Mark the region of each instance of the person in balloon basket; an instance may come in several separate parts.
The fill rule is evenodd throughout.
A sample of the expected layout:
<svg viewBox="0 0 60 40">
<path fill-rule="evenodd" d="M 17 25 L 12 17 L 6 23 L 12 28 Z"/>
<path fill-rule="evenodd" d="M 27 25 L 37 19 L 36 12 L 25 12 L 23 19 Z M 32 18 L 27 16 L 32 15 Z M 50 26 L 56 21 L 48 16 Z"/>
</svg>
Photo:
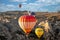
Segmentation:
<svg viewBox="0 0 60 40">
<path fill-rule="evenodd" d="M 28 15 L 31 15 L 35 17 L 35 12 L 28 12 Z"/>
</svg>

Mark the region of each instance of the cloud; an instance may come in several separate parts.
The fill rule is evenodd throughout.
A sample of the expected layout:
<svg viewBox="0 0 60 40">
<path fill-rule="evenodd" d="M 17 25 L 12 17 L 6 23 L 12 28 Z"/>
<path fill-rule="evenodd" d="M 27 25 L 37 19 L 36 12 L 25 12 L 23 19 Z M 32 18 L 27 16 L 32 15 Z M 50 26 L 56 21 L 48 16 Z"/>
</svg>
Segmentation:
<svg viewBox="0 0 60 40">
<path fill-rule="evenodd" d="M 58 4 L 60 0 L 38 0 L 34 3 L 37 3 L 45 5 L 53 5 Z"/>
<path fill-rule="evenodd" d="M 48 12 L 50 10 L 46 8 L 40 8 L 39 11 L 44 12 Z"/>
<path fill-rule="evenodd" d="M 26 2 L 28 0 L 9 0 L 12 2 Z"/>
<path fill-rule="evenodd" d="M 37 8 L 38 4 L 30 3 L 28 4 L 22 5 L 22 9 L 27 10 L 32 10 Z"/>
<path fill-rule="evenodd" d="M 34 11 L 34 12 L 46 12 L 46 11 L 51 11 L 52 12 L 52 11 L 58 11 L 60 7 L 58 3 L 58 6 L 57 5 L 54 6 L 55 5 L 45 6 L 45 5 L 42 5 L 37 3 L 29 3 L 29 4 L 25 3 L 22 4 L 22 7 L 20 8 L 18 7 L 18 5 L 8 4 L 6 6 L 5 4 L 2 4 L 0 5 L 0 11 L 12 11 L 12 10 L 21 10 L 24 11 L 24 10 L 27 10 L 27 11 Z M 45 7 L 47 7 L 45 8 Z M 51 11 L 51 10 L 53 10 Z"/>
<path fill-rule="evenodd" d="M 0 7 L 0 11 L 9 11 L 16 10 L 17 6 L 11 4 L 5 5 L 6 4 L 1 4 Z"/>
<path fill-rule="evenodd" d="M 60 6 L 57 6 L 55 9 L 55 11 L 60 11 Z"/>
<path fill-rule="evenodd" d="M 26 5 L 28 3 L 23 3 L 21 4 Z"/>
<path fill-rule="evenodd" d="M 36 11 L 41 11 L 42 9 L 39 9 L 45 5 L 43 5 L 35 3 L 30 3 L 28 4 L 22 5 L 22 6 L 21 10 L 25 9 L 23 10 L 33 11 L 38 12 Z M 45 11 L 47 10 L 45 8 L 45 10 L 43 9 Z"/>
<path fill-rule="evenodd" d="M 57 0 L 55 1 L 60 3 L 60 0 Z"/>
<path fill-rule="evenodd" d="M 55 4 L 54 3 L 50 4 L 46 3 L 47 4 L 41 3 L 40 3 L 34 2 L 36 3 L 32 3 L 26 4 L 22 7 L 26 10 L 35 11 L 39 11 L 40 13 L 40 11 L 44 12 L 42 11 L 47 12 L 45 11 L 53 12 L 51 11 L 55 12 L 58 11 L 60 7 L 59 3 Z"/>
</svg>

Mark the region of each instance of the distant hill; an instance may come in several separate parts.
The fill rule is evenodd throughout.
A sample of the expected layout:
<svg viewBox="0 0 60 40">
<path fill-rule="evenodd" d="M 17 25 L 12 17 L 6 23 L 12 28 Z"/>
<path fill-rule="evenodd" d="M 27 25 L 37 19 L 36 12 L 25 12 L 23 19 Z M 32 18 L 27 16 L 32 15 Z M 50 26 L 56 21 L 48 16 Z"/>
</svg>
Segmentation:
<svg viewBox="0 0 60 40">
<path fill-rule="evenodd" d="M 9 17 L 10 18 L 16 18 L 22 15 L 28 14 L 28 12 L 26 11 L 8 11 L 6 12 L 0 12 L 0 16 L 3 17 L 3 16 L 7 18 Z M 60 12 L 35 12 L 37 18 L 40 18 L 42 16 L 46 16 L 44 17 L 51 18 L 52 16 L 56 16 L 59 20 L 60 18 Z"/>
</svg>

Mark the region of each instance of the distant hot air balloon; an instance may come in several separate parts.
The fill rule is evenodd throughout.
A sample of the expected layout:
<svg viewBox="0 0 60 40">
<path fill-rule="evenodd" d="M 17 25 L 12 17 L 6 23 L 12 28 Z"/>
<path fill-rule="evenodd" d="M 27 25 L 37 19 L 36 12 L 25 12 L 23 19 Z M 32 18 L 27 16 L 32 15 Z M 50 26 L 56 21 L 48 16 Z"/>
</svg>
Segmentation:
<svg viewBox="0 0 60 40">
<path fill-rule="evenodd" d="M 22 4 L 19 4 L 19 8 L 23 7 L 22 6 Z"/>
<path fill-rule="evenodd" d="M 44 33 L 44 32 L 42 28 L 36 28 L 35 31 L 35 33 L 39 39 Z"/>
<path fill-rule="evenodd" d="M 36 23 L 36 18 L 34 16 L 30 15 L 24 15 L 20 17 L 19 16 L 18 22 L 21 28 L 26 34 L 27 36 L 29 34 L 34 27 Z"/>
</svg>

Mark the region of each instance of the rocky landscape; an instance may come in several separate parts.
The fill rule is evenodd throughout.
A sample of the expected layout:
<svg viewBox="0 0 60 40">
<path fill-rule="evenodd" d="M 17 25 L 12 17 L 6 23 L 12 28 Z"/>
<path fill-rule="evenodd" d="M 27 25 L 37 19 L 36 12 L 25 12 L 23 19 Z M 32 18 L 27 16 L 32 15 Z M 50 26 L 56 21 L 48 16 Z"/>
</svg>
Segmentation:
<svg viewBox="0 0 60 40">
<path fill-rule="evenodd" d="M 32 30 L 28 37 L 28 39 L 26 38 L 25 34 L 19 26 L 18 23 L 18 18 L 22 15 L 28 14 L 27 13 L 27 11 L 22 11 L 24 12 L 20 11 L 9 11 L 5 12 L 0 12 L 0 40 L 56 40 L 60 40 L 60 12 L 49 12 L 51 13 L 47 12 L 35 12 L 36 14 L 36 19 L 38 20 L 37 24 L 40 24 L 38 23 L 41 22 L 43 20 L 44 20 L 48 19 L 49 23 L 50 25 L 51 23 L 52 31 L 48 33 L 49 36 L 48 37 L 43 35 L 44 36 L 40 39 L 38 39 L 34 32 L 35 27 L 33 30 Z M 36 27 L 37 26 L 39 25 L 36 25 Z M 52 32 L 53 30 L 53 34 Z"/>
</svg>

